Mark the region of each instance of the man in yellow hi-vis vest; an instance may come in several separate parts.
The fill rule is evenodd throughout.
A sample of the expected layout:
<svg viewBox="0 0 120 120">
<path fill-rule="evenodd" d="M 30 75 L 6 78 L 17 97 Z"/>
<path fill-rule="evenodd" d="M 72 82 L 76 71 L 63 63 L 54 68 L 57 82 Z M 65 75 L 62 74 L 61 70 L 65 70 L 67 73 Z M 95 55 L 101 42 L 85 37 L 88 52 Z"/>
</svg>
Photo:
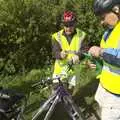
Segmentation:
<svg viewBox="0 0 120 120">
<path fill-rule="evenodd" d="M 77 28 L 76 27 L 76 23 L 77 21 L 75 13 L 71 11 L 65 11 L 62 17 L 62 21 L 64 28 L 57 32 L 52 35 L 52 44 L 53 54 L 56 60 L 55 61 L 53 77 L 58 76 L 61 74 L 66 74 L 67 76 L 68 72 L 67 70 L 68 65 L 67 65 L 69 61 L 71 61 L 74 63 L 72 64 L 79 63 L 80 55 L 80 51 L 82 47 L 83 40 L 84 40 L 86 35 L 85 32 Z M 75 86 L 76 82 L 75 79 L 75 75 L 72 80 L 70 82 L 72 86 Z M 55 81 L 54 79 L 53 83 L 57 82 L 57 80 Z"/>
<path fill-rule="evenodd" d="M 101 42 L 100 47 L 96 46 L 91 47 L 89 50 L 89 51 L 93 56 L 98 57 L 102 57 L 103 59 L 103 68 L 100 77 L 100 83 L 97 90 L 95 97 L 101 108 L 101 116 L 102 120 L 120 120 L 120 0 L 95 0 L 94 5 L 94 11 L 96 15 L 100 16 L 101 20 L 101 22 L 103 25 L 108 27 L 108 28 L 103 35 Z"/>
</svg>

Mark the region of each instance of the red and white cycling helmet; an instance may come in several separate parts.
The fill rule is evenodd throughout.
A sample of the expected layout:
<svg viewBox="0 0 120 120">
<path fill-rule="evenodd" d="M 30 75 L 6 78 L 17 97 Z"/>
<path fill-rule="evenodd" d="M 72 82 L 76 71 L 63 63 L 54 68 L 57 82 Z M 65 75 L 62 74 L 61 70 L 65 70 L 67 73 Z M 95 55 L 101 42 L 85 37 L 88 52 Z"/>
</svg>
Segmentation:
<svg viewBox="0 0 120 120">
<path fill-rule="evenodd" d="M 75 13 L 74 13 L 71 11 L 65 11 L 63 15 L 63 21 L 64 25 L 70 27 L 68 26 L 73 26 L 74 25 L 76 21 L 76 17 Z"/>
</svg>

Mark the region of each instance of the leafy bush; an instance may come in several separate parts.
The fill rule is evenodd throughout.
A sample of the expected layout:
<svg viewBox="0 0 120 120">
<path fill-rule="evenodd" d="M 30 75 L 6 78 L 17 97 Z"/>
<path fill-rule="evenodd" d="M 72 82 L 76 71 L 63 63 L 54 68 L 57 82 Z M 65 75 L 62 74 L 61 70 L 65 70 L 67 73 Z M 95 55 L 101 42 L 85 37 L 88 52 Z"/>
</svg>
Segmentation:
<svg viewBox="0 0 120 120">
<path fill-rule="evenodd" d="M 34 89 L 29 86 L 43 77 L 47 76 L 52 75 L 52 67 L 50 66 L 54 60 L 51 55 L 51 34 L 61 29 L 62 25 L 61 22 L 61 18 L 64 10 L 71 10 L 75 11 L 76 15 L 77 15 L 78 19 L 77 27 L 85 31 L 87 35 L 86 41 L 90 46 L 94 44 L 98 45 L 103 30 L 99 24 L 99 23 L 93 12 L 93 0 L 0 0 L 0 74 L 0 85 L 4 87 L 9 87 L 20 90 L 27 94 Z M 78 86 L 78 88 L 82 86 L 84 88 L 89 82 L 89 73 L 86 77 L 86 72 L 83 71 L 81 81 Z M 36 94 L 36 97 L 31 98 L 31 102 L 37 100 L 45 98 L 42 92 L 40 95 Z"/>
<path fill-rule="evenodd" d="M 36 0 L 2 0 L 4 1 L 0 1 L 0 46 L 1 58 L 0 65 L 1 63 L 0 69 L 2 73 L 7 74 L 14 74 L 19 72 L 22 73 L 26 72 L 34 68 L 38 68 L 42 67 L 46 64 L 51 64 L 52 60 L 51 57 L 51 34 L 57 31 L 61 28 L 61 16 L 64 10 L 71 10 L 75 11 L 78 17 L 78 22 L 77 26 L 82 29 L 86 32 L 88 36 L 87 39 L 88 44 L 99 44 L 99 39 L 101 35 L 101 30 L 99 33 L 98 30 L 100 27 L 96 18 L 93 13 L 92 6 L 92 0 L 82 1 L 84 0 L 70 0 L 72 1 L 67 0 L 61 1 L 63 0 L 52 0 L 54 1 L 46 0 L 40 0 L 42 1 Z"/>
</svg>

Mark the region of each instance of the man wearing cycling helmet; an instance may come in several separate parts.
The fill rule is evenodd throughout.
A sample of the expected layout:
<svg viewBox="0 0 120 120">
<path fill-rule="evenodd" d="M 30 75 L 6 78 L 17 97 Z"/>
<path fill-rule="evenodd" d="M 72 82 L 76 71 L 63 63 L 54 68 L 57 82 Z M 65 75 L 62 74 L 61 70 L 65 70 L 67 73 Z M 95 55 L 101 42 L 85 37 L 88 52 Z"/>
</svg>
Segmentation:
<svg viewBox="0 0 120 120">
<path fill-rule="evenodd" d="M 103 60 L 103 68 L 100 77 L 100 83 L 97 90 L 95 97 L 101 108 L 101 116 L 102 120 L 120 120 L 120 0 L 95 0 L 94 3 L 94 11 L 96 15 L 100 16 L 101 20 L 101 24 L 102 24 L 108 28 L 103 35 L 100 45 L 100 47 L 96 46 L 94 46 L 89 49 L 89 53 L 90 53 L 95 57 L 101 57 Z"/>
<path fill-rule="evenodd" d="M 68 65 L 67 65 L 69 61 L 72 61 L 73 63 L 74 64 L 79 62 L 80 56 L 80 51 L 82 47 L 81 44 L 82 44 L 84 39 L 85 39 L 85 34 L 86 36 L 85 32 L 77 28 L 76 27 L 77 20 L 76 17 L 75 13 L 71 11 L 65 11 L 63 14 L 62 18 L 63 28 L 62 30 L 61 28 L 61 30 L 57 32 L 52 35 L 52 42 L 53 54 L 56 60 L 55 61 L 53 77 L 57 76 L 61 74 L 66 74 L 67 76 L 68 72 L 67 74 Z M 71 84 L 75 85 L 75 82 L 71 83 Z M 56 81 L 55 81 L 53 82 L 58 82 Z"/>
</svg>

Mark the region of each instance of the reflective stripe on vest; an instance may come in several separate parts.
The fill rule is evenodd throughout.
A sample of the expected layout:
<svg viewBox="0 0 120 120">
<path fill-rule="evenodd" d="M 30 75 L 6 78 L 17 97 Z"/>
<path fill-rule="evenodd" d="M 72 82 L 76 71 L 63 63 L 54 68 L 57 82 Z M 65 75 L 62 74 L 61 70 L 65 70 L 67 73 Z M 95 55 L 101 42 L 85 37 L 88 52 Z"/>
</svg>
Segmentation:
<svg viewBox="0 0 120 120">
<path fill-rule="evenodd" d="M 57 35 L 57 40 L 59 43 L 61 47 L 62 45 L 60 38 L 60 34 L 62 33 L 58 32 Z"/>
<path fill-rule="evenodd" d="M 120 94 L 120 68 L 118 67 L 113 66 L 105 62 L 104 63 L 104 64 L 102 72 L 100 77 L 100 81 L 103 87 L 109 91 L 116 94 Z M 116 49 L 120 48 L 119 43 L 120 45 L 119 41 L 120 43 L 120 21 L 115 27 L 111 33 L 105 43 L 104 37 L 102 38 L 101 43 L 101 48 L 116 48 Z"/>
<path fill-rule="evenodd" d="M 109 71 L 113 73 L 113 74 L 117 74 L 120 75 L 120 70 L 114 69 L 105 65 L 103 66 L 103 70 Z"/>
<path fill-rule="evenodd" d="M 82 31 L 78 29 L 76 29 L 77 34 L 74 35 L 70 44 L 68 42 L 65 36 L 63 34 L 62 36 L 63 30 L 60 31 L 54 34 L 53 33 L 53 38 L 54 36 L 55 40 L 57 40 L 61 47 L 63 51 L 71 51 L 71 52 L 71 53 L 69 53 L 66 59 L 62 60 L 56 60 L 55 63 L 54 70 L 54 74 L 59 74 L 65 71 L 63 71 L 64 69 L 65 66 L 66 68 L 67 61 L 71 59 L 72 55 L 73 56 L 75 55 L 72 53 L 72 51 L 74 52 L 78 52 L 81 46 L 81 44 L 84 39 L 86 34 Z"/>
</svg>

